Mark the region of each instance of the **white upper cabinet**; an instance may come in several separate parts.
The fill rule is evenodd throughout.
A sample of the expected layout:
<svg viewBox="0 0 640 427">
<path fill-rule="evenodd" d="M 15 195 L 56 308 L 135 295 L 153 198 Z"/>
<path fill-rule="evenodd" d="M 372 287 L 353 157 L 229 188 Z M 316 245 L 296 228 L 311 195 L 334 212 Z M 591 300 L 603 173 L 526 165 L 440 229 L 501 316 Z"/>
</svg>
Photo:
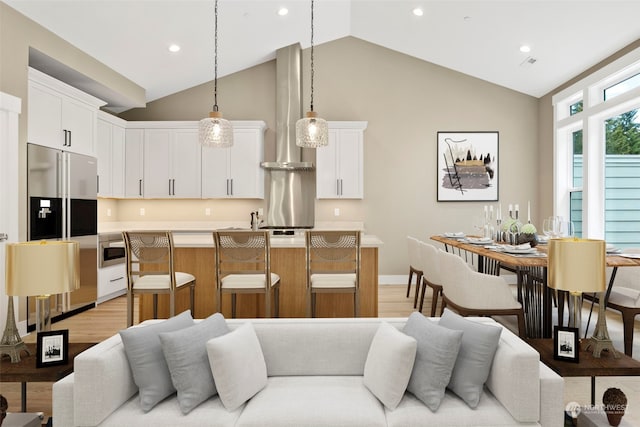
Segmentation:
<svg viewBox="0 0 640 427">
<path fill-rule="evenodd" d="M 136 129 L 128 129 L 126 145 L 126 176 L 127 197 L 162 198 L 201 198 L 201 172 L 201 153 L 198 137 L 197 122 L 137 122 L 133 125 L 130 121 L 129 125 Z M 138 157 L 138 151 L 141 135 L 143 140 L 143 148 L 142 161 Z M 142 135 L 138 133 L 131 133 L 132 144 L 129 148 L 129 133 L 134 130 L 141 131 Z M 136 167 L 143 172 L 142 177 L 135 171 Z M 136 178 L 138 187 L 136 192 Z M 130 152 L 133 157 L 129 159 Z"/>
<path fill-rule="evenodd" d="M 125 131 L 125 144 L 124 148 L 125 168 L 124 198 L 142 198 L 144 195 L 144 129 L 131 129 L 127 128 Z"/>
<path fill-rule="evenodd" d="M 362 199 L 364 194 L 363 187 L 364 176 L 363 171 L 363 134 L 368 122 L 347 122 L 329 121 L 329 143 L 327 147 L 316 148 L 316 191 L 318 199 L 330 199 L 341 198 Z"/>
<path fill-rule="evenodd" d="M 96 138 L 97 114 L 99 107 L 105 105 L 104 101 L 82 92 L 35 69 L 29 68 L 28 109 L 28 142 L 63 150 L 96 157 Z"/>
<path fill-rule="evenodd" d="M 260 165 L 264 158 L 264 133 L 267 125 L 261 121 L 231 121 L 234 132 L 234 145 L 229 148 L 220 148 L 202 147 L 202 198 L 247 198 L 264 199 L 264 172 Z"/>
<path fill-rule="evenodd" d="M 124 197 L 124 172 L 125 160 L 124 156 L 125 132 L 126 122 L 105 112 L 99 111 L 97 125 L 97 136 L 96 147 L 98 162 L 98 196 L 120 198 Z"/>
</svg>

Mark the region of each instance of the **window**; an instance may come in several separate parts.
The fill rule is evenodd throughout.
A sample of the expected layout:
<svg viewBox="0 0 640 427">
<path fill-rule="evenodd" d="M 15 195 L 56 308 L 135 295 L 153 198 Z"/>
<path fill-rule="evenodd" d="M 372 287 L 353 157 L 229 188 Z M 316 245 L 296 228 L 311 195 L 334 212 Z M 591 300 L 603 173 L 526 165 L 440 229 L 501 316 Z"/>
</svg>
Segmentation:
<svg viewBox="0 0 640 427">
<path fill-rule="evenodd" d="M 640 48 L 599 70 L 553 97 L 553 102 L 556 113 L 554 124 L 555 143 L 554 196 L 555 215 L 571 218 L 574 223 L 577 236 L 603 239 L 621 248 L 640 245 Z"/>
</svg>

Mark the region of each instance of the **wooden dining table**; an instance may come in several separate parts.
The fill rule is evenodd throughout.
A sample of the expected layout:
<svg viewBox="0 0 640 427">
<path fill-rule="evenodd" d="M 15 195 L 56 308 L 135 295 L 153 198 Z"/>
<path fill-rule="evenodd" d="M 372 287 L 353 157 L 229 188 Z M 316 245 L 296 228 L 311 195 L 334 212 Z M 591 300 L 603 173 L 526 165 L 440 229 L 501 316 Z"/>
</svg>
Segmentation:
<svg viewBox="0 0 640 427">
<path fill-rule="evenodd" d="M 434 235 L 429 238 L 443 244 L 448 252 L 457 252 L 461 256 L 472 256 L 472 261 L 476 261 L 477 270 L 482 273 L 500 275 L 500 270 L 504 269 L 514 272 L 517 277 L 517 285 L 518 301 L 523 305 L 525 313 L 525 330 L 527 338 L 551 338 L 553 329 L 552 318 L 552 310 L 553 290 L 547 286 L 547 267 L 548 261 L 546 244 L 538 244 L 536 253 L 528 254 L 513 254 L 484 247 L 492 245 L 470 243 L 466 238 L 457 238 L 440 235 Z M 606 305 L 619 267 L 640 267 L 640 259 L 626 257 L 619 254 L 607 254 L 606 259 L 607 267 L 613 267 L 604 300 Z M 562 322 L 562 305 L 559 300 L 558 304 L 559 322 Z M 473 253 L 477 257 L 473 260 Z"/>
</svg>

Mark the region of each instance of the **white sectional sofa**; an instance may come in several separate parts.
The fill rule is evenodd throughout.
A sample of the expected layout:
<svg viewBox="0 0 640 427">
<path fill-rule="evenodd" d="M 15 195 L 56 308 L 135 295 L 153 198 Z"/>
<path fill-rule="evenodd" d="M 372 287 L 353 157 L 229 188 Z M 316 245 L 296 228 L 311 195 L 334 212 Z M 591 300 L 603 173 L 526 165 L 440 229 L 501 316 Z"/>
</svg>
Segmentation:
<svg viewBox="0 0 640 427">
<path fill-rule="evenodd" d="M 255 330 L 264 358 L 267 374 L 266 386 L 236 410 L 228 411 L 216 394 L 185 415 L 181 412 L 175 393 L 146 413 L 141 409 L 138 392 L 120 335 L 115 335 L 75 357 L 75 372 L 53 384 L 53 423 L 55 427 L 96 426 L 138 427 L 211 426 L 328 426 L 397 427 L 420 426 L 535 426 L 556 427 L 562 425 L 564 412 L 562 379 L 539 361 L 538 353 L 514 334 L 503 328 L 487 380 L 478 405 L 474 410 L 448 389 L 438 409 L 434 413 L 411 393 L 406 392 L 395 410 L 386 408 L 363 382 L 365 366 L 374 335 L 383 321 L 402 331 L 407 319 L 356 318 L 349 319 L 228 319 L 227 324 L 232 331 L 250 321 Z M 493 320 L 484 318 L 469 318 L 476 322 L 497 325 Z M 159 321 L 147 321 L 140 326 L 151 324 Z"/>
</svg>

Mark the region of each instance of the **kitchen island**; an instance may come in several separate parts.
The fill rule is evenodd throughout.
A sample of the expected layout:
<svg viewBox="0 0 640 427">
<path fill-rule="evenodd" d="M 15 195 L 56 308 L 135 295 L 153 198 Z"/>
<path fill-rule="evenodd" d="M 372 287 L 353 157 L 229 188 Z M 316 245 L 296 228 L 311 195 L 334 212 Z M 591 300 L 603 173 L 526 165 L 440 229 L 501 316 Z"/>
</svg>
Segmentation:
<svg viewBox="0 0 640 427">
<path fill-rule="evenodd" d="M 175 257 L 175 270 L 191 273 L 196 277 L 194 318 L 204 318 L 214 313 L 217 305 L 215 259 L 215 250 L 211 231 L 174 231 Z M 271 270 L 280 276 L 280 317 L 306 317 L 306 268 L 305 263 L 304 234 L 300 232 L 293 237 L 271 236 Z M 378 249 L 383 243 L 375 236 L 364 234 L 362 238 L 360 289 L 360 317 L 378 317 Z M 318 294 L 316 302 L 316 317 L 353 317 L 353 297 L 348 294 Z M 244 318 L 264 317 L 263 296 L 254 294 L 237 294 L 237 317 Z M 140 321 L 153 318 L 153 295 L 140 295 L 139 309 Z M 176 314 L 189 308 L 189 292 L 178 292 L 176 296 Z M 158 317 L 168 317 L 168 295 L 158 295 Z M 231 296 L 225 294 L 222 305 L 222 312 L 225 317 L 231 317 Z"/>
</svg>

